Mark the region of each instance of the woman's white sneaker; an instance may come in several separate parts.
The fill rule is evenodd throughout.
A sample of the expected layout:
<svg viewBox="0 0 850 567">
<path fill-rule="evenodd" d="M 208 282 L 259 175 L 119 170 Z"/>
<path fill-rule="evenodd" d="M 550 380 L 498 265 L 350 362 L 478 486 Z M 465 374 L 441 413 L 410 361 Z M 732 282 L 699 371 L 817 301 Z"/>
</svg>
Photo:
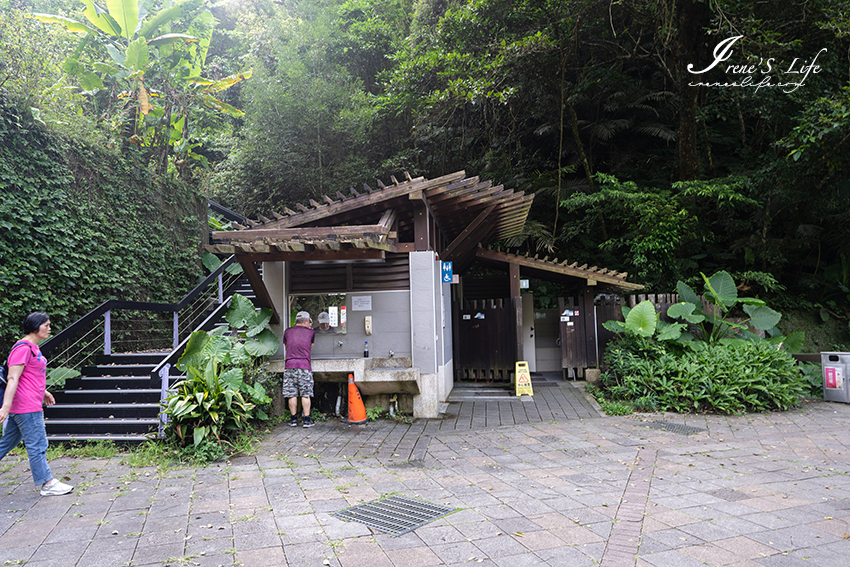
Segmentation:
<svg viewBox="0 0 850 567">
<path fill-rule="evenodd" d="M 62 495 L 70 493 L 74 487 L 61 482 L 56 479 L 53 479 L 41 487 L 40 494 L 43 496 Z"/>
</svg>

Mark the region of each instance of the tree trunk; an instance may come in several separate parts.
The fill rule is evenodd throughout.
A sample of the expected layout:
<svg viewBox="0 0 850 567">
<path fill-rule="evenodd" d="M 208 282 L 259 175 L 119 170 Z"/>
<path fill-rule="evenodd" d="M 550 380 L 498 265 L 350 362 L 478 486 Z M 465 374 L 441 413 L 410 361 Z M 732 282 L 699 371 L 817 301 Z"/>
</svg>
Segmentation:
<svg viewBox="0 0 850 567">
<path fill-rule="evenodd" d="M 701 171 L 698 146 L 699 124 L 699 87 L 689 85 L 699 82 L 699 75 L 691 74 L 687 69 L 688 64 L 693 64 L 696 69 L 704 69 L 705 39 L 705 27 L 709 25 L 711 13 L 707 5 L 699 0 L 679 0 L 676 17 L 677 35 L 673 51 L 674 67 L 677 79 L 680 104 L 679 123 L 677 137 L 680 181 L 697 179 Z"/>
</svg>

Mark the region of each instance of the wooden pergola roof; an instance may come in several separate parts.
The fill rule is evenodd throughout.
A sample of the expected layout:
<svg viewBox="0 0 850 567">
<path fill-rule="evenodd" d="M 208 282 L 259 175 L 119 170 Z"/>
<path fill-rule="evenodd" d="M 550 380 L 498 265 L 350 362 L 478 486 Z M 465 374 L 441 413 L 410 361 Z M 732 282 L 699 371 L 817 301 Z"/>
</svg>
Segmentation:
<svg viewBox="0 0 850 567">
<path fill-rule="evenodd" d="M 377 190 L 365 184 L 360 192 L 351 187 L 348 195 L 338 192 L 332 197 L 324 195 L 319 203 L 311 198 L 306 205 L 298 203 L 295 210 L 285 207 L 270 218 L 262 216 L 243 224 L 233 223 L 234 230 L 213 232 L 207 250 L 215 253 L 234 254 L 245 270 L 262 304 L 274 308 L 254 262 L 279 262 L 383 260 L 387 252 L 398 253 L 433 250 L 444 261 L 453 261 L 455 273 L 462 273 L 476 260 L 510 271 L 512 280 L 517 279 L 520 271 L 527 276 L 545 279 L 559 279 L 629 291 L 643 287 L 626 281 L 626 274 L 599 268 L 516 255 L 484 248 L 495 242 L 520 234 L 527 218 L 534 194 L 526 195 L 475 177 L 467 178 L 463 170 L 434 179 L 413 178 L 407 173 L 403 182 L 391 176 L 390 185 L 377 180 Z"/>
<path fill-rule="evenodd" d="M 585 264 L 579 266 L 576 262 L 563 261 L 559 263 L 557 258 L 550 261 L 547 256 L 539 260 L 537 254 L 533 257 L 488 249 L 482 248 L 477 249 L 476 256 L 483 264 L 502 269 L 515 264 L 523 275 L 545 280 L 562 279 L 569 281 L 584 280 L 584 284 L 590 286 L 600 286 L 625 291 L 631 291 L 643 289 L 642 285 L 626 281 L 628 274 L 624 272 L 618 272 L 593 266 L 589 267 Z"/>
<path fill-rule="evenodd" d="M 376 190 L 365 184 L 361 192 L 351 188 L 349 196 L 337 191 L 335 198 L 323 195 L 321 203 L 310 198 L 309 206 L 299 203 L 295 210 L 285 207 L 270 218 L 260 216 L 257 221 L 248 221 L 247 226 L 234 223 L 235 230 L 213 232 L 208 251 L 235 254 L 243 261 L 355 260 L 382 258 L 385 252 L 405 252 L 434 249 L 444 261 L 455 261 L 459 272 L 473 262 L 479 244 L 488 244 L 520 233 L 525 222 L 534 196 L 506 189 L 475 177 L 466 178 L 464 170 L 435 179 L 413 178 L 407 173 L 403 182 L 392 177 L 389 186 L 378 179 Z"/>
</svg>

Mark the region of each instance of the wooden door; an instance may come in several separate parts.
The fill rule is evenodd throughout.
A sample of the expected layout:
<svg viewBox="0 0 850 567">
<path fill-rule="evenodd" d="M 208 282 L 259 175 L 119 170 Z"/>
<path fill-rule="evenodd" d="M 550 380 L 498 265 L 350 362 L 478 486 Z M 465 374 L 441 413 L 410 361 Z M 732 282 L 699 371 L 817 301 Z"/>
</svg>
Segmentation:
<svg viewBox="0 0 850 567">
<path fill-rule="evenodd" d="M 593 324 L 592 313 L 586 313 L 580 296 L 558 299 L 560 318 L 560 331 L 562 367 L 566 371 L 566 376 L 575 379 L 583 376 L 583 370 L 588 364 L 588 357 L 586 336 L 588 315 L 590 316 L 590 324 Z"/>
<path fill-rule="evenodd" d="M 456 323 L 454 338 L 454 358 L 455 380 L 462 381 L 510 382 L 514 366 L 514 340 L 511 319 L 511 303 L 509 299 L 476 300 L 453 303 L 453 319 Z"/>
</svg>

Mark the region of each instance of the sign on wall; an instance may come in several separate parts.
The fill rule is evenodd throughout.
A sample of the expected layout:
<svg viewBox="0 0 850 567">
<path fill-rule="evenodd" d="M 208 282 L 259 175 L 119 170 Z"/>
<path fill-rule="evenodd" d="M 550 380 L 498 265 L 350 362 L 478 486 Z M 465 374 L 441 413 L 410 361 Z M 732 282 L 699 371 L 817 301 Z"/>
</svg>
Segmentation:
<svg viewBox="0 0 850 567">
<path fill-rule="evenodd" d="M 442 274 L 441 282 L 445 283 L 453 283 L 453 262 L 444 262 L 441 262 Z"/>
</svg>

